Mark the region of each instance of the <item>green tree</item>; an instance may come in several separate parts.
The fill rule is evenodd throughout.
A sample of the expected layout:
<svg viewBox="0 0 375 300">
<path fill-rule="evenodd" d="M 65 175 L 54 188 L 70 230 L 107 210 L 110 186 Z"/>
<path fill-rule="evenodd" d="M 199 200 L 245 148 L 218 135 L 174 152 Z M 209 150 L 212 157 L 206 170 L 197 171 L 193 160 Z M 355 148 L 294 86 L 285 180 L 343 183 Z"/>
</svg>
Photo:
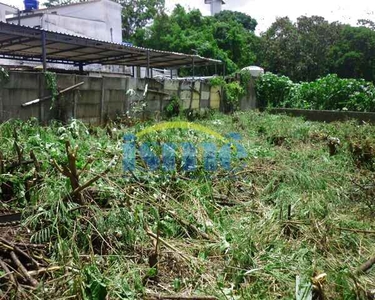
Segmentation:
<svg viewBox="0 0 375 300">
<path fill-rule="evenodd" d="M 88 0 L 46 0 L 46 2 L 44 2 L 44 5 L 47 7 L 51 7 L 55 6 L 64 5 L 75 3 L 85 2 Z"/>
<path fill-rule="evenodd" d="M 360 26 L 366 27 L 371 29 L 374 30 L 375 30 L 375 22 L 371 20 L 365 19 L 361 19 L 359 20 L 358 20 L 357 24 Z"/>
<path fill-rule="evenodd" d="M 330 62 L 328 56 L 331 48 L 339 39 L 342 26 L 337 23 L 329 23 L 321 17 L 315 16 L 309 17 L 301 16 L 295 24 L 288 17 L 277 19 L 271 26 L 262 37 L 263 58 L 262 63 L 265 68 L 273 72 L 288 76 L 292 79 L 298 81 L 310 81 L 327 74 L 330 68 Z"/>
<path fill-rule="evenodd" d="M 234 72 L 240 68 L 254 64 L 257 60 L 257 50 L 259 47 L 259 39 L 249 28 L 245 28 L 243 24 L 237 20 L 238 14 L 228 14 L 224 17 L 204 17 L 199 10 L 186 11 L 181 5 L 177 5 L 170 16 L 164 13 L 157 15 L 153 23 L 146 28 L 137 30 L 133 38 L 133 42 L 140 46 L 148 47 L 163 50 L 175 51 L 192 54 L 196 53 L 203 56 L 219 59 L 225 62 L 227 66 L 228 72 Z M 213 69 L 200 69 L 202 74 L 212 73 Z M 248 16 L 248 21 L 253 19 Z M 256 29 L 253 25 L 250 29 Z"/>
<path fill-rule="evenodd" d="M 329 73 L 330 63 L 329 56 L 330 48 L 338 42 L 342 26 L 337 23 L 330 23 L 322 17 L 317 16 L 307 17 L 303 16 L 297 19 L 297 28 L 300 50 L 299 60 L 296 66 L 298 73 L 298 80 L 307 81 L 312 81 Z"/>
<path fill-rule="evenodd" d="M 163 13 L 165 6 L 165 0 L 117 0 L 123 7 L 122 15 L 123 31 L 123 38 L 126 40 L 131 40 L 132 36 L 137 29 L 145 27 L 148 24 L 159 14 Z"/>
<path fill-rule="evenodd" d="M 297 62 L 300 60 L 300 48 L 297 28 L 287 16 L 283 18 L 278 18 L 262 36 L 262 66 L 273 73 L 286 75 L 293 79 L 298 76 Z"/>
<path fill-rule="evenodd" d="M 363 78 L 369 81 L 375 81 L 375 32 L 369 28 L 363 27 L 354 27 L 347 25 L 342 30 L 339 41 L 331 48 L 329 58 L 332 63 L 331 68 L 331 72 L 337 73 L 339 76 L 347 78 Z"/>
<path fill-rule="evenodd" d="M 225 10 L 215 15 L 215 17 L 218 21 L 222 22 L 226 22 L 235 21 L 240 24 L 246 29 L 253 32 L 255 31 L 257 25 L 257 21 L 248 15 L 241 12 Z"/>
</svg>

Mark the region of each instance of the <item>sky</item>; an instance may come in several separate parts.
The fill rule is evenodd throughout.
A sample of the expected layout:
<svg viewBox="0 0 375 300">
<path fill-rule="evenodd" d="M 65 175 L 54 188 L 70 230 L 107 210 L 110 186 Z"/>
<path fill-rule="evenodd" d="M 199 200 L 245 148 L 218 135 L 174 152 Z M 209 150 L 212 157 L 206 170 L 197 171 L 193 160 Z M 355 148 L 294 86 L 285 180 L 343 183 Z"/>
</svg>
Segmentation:
<svg viewBox="0 0 375 300">
<path fill-rule="evenodd" d="M 255 18 L 258 22 L 257 33 L 261 33 L 267 29 L 277 17 L 289 16 L 293 21 L 299 16 L 304 15 L 308 16 L 315 15 L 323 16 L 330 21 L 338 21 L 351 24 L 356 25 L 358 19 L 369 19 L 375 21 L 375 1 L 373 0 L 291 0 L 226 0 L 226 4 L 223 9 L 235 10 L 243 12 Z M 205 15 L 210 15 L 210 6 L 205 4 L 203 0 L 165 0 L 167 9 L 171 10 L 176 4 L 180 4 L 189 9 L 197 8 Z M 6 3 L 21 8 L 23 7 L 23 0 L 0 0 L 0 2 Z"/>
</svg>

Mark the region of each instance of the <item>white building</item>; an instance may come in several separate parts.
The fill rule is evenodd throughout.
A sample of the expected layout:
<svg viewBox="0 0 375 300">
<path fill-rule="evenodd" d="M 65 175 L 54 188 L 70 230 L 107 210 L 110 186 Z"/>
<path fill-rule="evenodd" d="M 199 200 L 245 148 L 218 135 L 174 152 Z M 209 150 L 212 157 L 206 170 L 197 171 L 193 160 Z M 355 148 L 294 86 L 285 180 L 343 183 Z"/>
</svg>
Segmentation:
<svg viewBox="0 0 375 300">
<path fill-rule="evenodd" d="M 221 0 L 205 0 L 205 4 L 210 4 L 211 6 L 211 16 L 213 16 L 221 12 L 222 10 L 222 5 L 226 4 L 225 3 L 225 1 Z"/>
<path fill-rule="evenodd" d="M 43 29 L 64 33 L 75 35 L 79 35 L 109 42 L 122 43 L 122 23 L 121 16 L 122 6 L 119 4 L 110 0 L 92 0 L 86 2 L 57 6 L 56 7 L 34 10 L 27 12 L 21 12 L 20 16 L 14 15 L 6 19 L 7 22 L 32 27 L 39 27 Z"/>
<path fill-rule="evenodd" d="M 6 4 L 0 3 L 0 22 L 6 22 L 7 16 L 11 15 L 12 16 L 17 14 L 18 10 L 17 8 L 10 6 Z"/>
</svg>

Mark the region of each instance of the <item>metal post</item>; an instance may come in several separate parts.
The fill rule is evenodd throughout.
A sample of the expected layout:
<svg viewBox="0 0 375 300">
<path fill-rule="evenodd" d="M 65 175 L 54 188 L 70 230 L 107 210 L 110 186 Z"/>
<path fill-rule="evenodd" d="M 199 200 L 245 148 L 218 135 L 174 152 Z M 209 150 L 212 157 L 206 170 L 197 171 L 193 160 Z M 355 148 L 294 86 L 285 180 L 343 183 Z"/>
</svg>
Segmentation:
<svg viewBox="0 0 375 300">
<path fill-rule="evenodd" d="M 134 79 L 135 75 L 135 66 L 132 66 L 132 76 Z"/>
<path fill-rule="evenodd" d="M 193 81 L 195 78 L 195 57 L 192 58 L 193 72 Z"/>
<path fill-rule="evenodd" d="M 170 72 L 170 79 L 173 79 L 173 69 L 171 69 Z"/>
<path fill-rule="evenodd" d="M 146 75 L 148 79 L 150 76 L 150 53 L 148 49 L 147 51 L 147 66 Z"/>
<path fill-rule="evenodd" d="M 79 64 L 79 72 L 82 73 L 83 73 L 83 64 L 81 61 Z"/>
<path fill-rule="evenodd" d="M 215 75 L 219 75 L 217 73 L 217 63 L 215 63 Z"/>
<path fill-rule="evenodd" d="M 151 72 L 151 78 L 153 78 L 153 68 L 150 68 Z"/>
<path fill-rule="evenodd" d="M 44 31 L 42 31 L 41 35 L 42 51 L 43 70 L 43 72 L 46 72 L 47 68 L 47 61 L 46 44 L 46 32 Z"/>
</svg>

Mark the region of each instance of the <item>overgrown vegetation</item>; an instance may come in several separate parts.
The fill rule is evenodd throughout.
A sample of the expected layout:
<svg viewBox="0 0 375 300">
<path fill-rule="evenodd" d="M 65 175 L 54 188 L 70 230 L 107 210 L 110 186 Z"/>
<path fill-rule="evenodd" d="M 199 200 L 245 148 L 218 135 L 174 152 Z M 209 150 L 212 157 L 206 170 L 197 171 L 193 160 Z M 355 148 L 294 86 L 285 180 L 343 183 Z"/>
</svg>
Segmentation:
<svg viewBox="0 0 375 300">
<path fill-rule="evenodd" d="M 240 99 L 246 94 L 248 90 L 248 86 L 251 76 L 250 71 L 242 71 L 232 76 L 230 76 L 225 79 L 217 76 L 210 79 L 210 85 L 215 87 L 222 87 L 224 94 L 223 101 L 224 99 L 225 110 L 228 111 L 233 112 L 239 109 Z"/>
<path fill-rule="evenodd" d="M 312 82 L 293 83 L 287 76 L 280 76 L 270 73 L 265 73 L 257 82 L 256 86 L 258 98 L 262 106 L 275 107 L 298 108 L 305 109 L 365 111 L 375 111 L 375 88 L 373 84 L 362 79 L 343 79 L 334 74 L 329 75 Z"/>
<path fill-rule="evenodd" d="M 59 93 L 58 88 L 57 81 L 57 77 L 56 73 L 47 71 L 44 74 L 46 82 L 46 86 L 47 88 L 51 93 L 51 107 L 53 107 L 55 100 L 56 100 Z"/>
<path fill-rule="evenodd" d="M 121 165 L 123 138 L 125 133 L 136 133 L 153 123 L 139 123 L 130 129 L 120 123 L 109 125 L 106 129 L 89 127 L 77 121 L 64 126 L 55 122 L 48 127 L 41 127 L 33 120 L 27 122 L 11 121 L 0 125 L 1 175 L 1 211 L 23 211 L 22 226 L 2 228 L 3 236 L 11 245 L 26 245 L 28 254 L 40 263 L 39 267 L 20 255 L 21 261 L 29 271 L 29 275 L 37 281 L 34 289 L 27 289 L 28 281 L 23 273 L 14 273 L 15 286 L 4 271 L 0 276 L 2 296 L 15 299 L 34 298 L 123 299 L 156 299 L 152 294 L 209 295 L 218 299 L 295 299 L 297 290 L 310 292 L 311 284 L 316 287 L 315 296 L 324 294 L 325 299 L 364 299 L 375 287 L 375 269 L 359 267 L 375 254 L 374 209 L 369 203 L 375 184 L 373 177 L 374 156 L 369 154 L 369 149 L 374 149 L 375 127 L 352 122 L 325 124 L 306 122 L 300 119 L 251 112 L 227 116 L 216 114 L 198 123 L 224 135 L 237 131 L 242 137 L 241 143 L 248 152 L 248 158 L 241 162 L 243 169 L 234 173 L 221 170 L 209 175 L 200 167 L 191 174 L 180 172 L 181 155 L 177 156 L 178 171 L 168 175 L 160 169 L 150 173 L 140 170 L 125 177 Z M 142 141 L 155 142 L 156 152 L 160 142 L 191 142 L 195 144 L 213 139 L 199 132 L 171 129 L 142 137 Z M 0 260 L 13 267 L 9 246 L 0 245 Z M 331 153 L 329 144 L 336 140 L 336 151 Z M 30 150 L 35 158 L 27 163 Z"/>
<path fill-rule="evenodd" d="M 165 108 L 165 113 L 168 118 L 175 117 L 176 117 L 180 114 L 181 110 L 181 100 L 175 95 L 174 94 L 171 98 L 170 102 Z"/>
<path fill-rule="evenodd" d="M 0 67 L 0 85 L 3 84 L 7 83 L 9 80 L 9 74 L 7 70 L 3 67 Z"/>
</svg>

